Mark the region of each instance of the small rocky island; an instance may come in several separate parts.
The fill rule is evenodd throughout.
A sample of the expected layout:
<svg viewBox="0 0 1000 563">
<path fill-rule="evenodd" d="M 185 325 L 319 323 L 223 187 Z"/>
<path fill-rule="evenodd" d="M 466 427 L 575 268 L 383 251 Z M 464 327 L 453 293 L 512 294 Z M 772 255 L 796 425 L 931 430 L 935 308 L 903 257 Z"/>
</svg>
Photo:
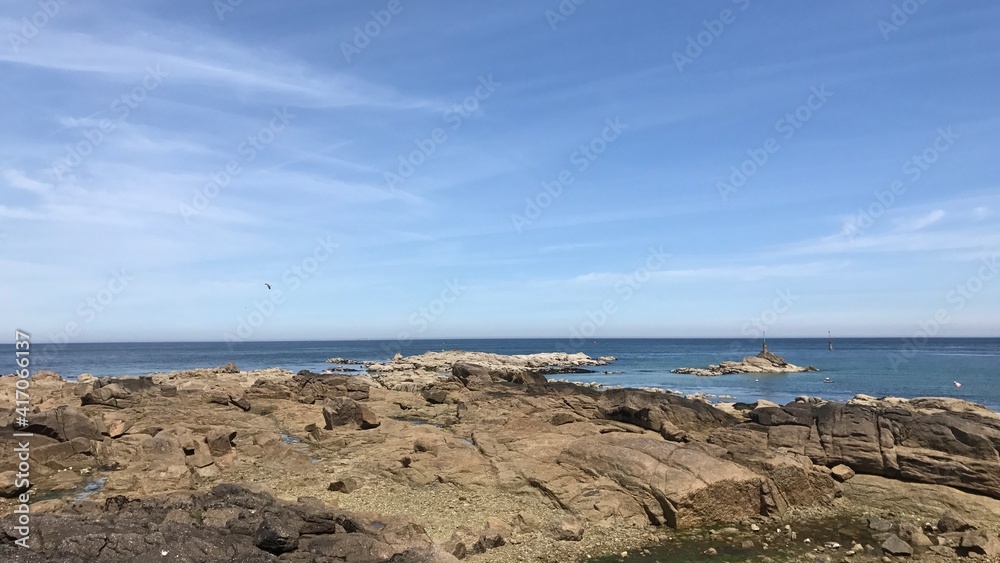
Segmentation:
<svg viewBox="0 0 1000 563">
<path fill-rule="evenodd" d="M 734 374 L 773 373 L 785 373 L 814 372 L 819 370 L 812 366 L 802 367 L 791 364 L 779 355 L 769 352 L 765 341 L 760 353 L 755 356 L 747 356 L 741 361 L 728 361 L 711 365 L 706 368 L 679 368 L 672 370 L 672 373 L 702 376 L 714 376 Z"/>
</svg>

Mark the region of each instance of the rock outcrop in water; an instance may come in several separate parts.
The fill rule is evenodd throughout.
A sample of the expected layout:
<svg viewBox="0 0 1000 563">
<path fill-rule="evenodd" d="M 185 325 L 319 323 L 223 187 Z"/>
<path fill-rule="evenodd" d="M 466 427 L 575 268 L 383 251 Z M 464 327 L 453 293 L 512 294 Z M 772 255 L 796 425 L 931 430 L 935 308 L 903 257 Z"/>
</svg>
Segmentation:
<svg viewBox="0 0 1000 563">
<path fill-rule="evenodd" d="M 789 363 L 780 356 L 769 352 L 765 343 L 761 352 L 755 356 L 747 356 L 741 361 L 728 361 L 711 365 L 706 368 L 681 368 L 673 369 L 671 373 L 685 374 L 701 376 L 715 376 L 733 374 L 778 373 L 789 373 L 817 371 L 814 366 L 801 367 Z"/>
</svg>

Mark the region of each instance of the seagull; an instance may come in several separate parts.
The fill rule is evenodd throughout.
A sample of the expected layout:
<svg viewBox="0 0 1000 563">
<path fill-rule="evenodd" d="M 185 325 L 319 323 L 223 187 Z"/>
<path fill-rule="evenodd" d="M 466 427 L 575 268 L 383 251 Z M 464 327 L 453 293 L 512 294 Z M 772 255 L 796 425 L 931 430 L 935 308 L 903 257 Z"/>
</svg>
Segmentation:
<svg viewBox="0 0 1000 563">
<path fill-rule="evenodd" d="M 270 284 L 265 282 L 265 284 L 264 284 L 267 288 L 268 289 L 270 290 L 271 289 L 271 285 Z"/>
<path fill-rule="evenodd" d="M 955 386 L 960 388 L 963 385 L 960 382 L 954 381 L 954 384 Z"/>
</svg>

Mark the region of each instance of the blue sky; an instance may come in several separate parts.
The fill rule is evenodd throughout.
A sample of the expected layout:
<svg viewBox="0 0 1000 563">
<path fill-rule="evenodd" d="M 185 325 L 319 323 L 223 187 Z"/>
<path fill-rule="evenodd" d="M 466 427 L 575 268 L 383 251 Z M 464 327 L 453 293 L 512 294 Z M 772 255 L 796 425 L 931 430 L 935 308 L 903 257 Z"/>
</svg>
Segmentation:
<svg viewBox="0 0 1000 563">
<path fill-rule="evenodd" d="M 283 339 L 626 336 L 673 337 L 818 336 L 1000 335 L 1000 275 L 995 272 L 1000 243 L 1000 103 L 1000 7 L 971 1 L 794 3 L 729 0 L 696 3 L 565 1 L 263 3 L 259 2 L 18 2 L 0 1 L 0 95 L 5 117 L 0 133 L 0 286 L 4 337 L 18 327 L 48 341 Z"/>
</svg>

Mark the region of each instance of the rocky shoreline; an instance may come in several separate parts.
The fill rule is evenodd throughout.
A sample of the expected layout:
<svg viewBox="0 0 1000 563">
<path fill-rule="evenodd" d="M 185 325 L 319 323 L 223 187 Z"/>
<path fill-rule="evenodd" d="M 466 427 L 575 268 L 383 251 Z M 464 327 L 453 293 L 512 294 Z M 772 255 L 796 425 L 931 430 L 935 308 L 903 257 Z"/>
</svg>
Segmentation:
<svg viewBox="0 0 1000 563">
<path fill-rule="evenodd" d="M 618 560 L 697 549 L 725 554 L 729 548 L 776 561 L 813 561 L 825 557 L 864 562 L 905 556 L 906 549 L 924 561 L 948 561 L 971 554 L 987 561 L 1000 561 L 1000 414 L 953 398 L 883 399 L 859 396 L 845 405 L 807 398 L 782 406 L 761 401 L 742 410 L 660 392 L 592 387 L 548 380 L 544 374 L 603 365 L 615 359 L 565 354 L 514 356 L 458 352 L 430 353 L 367 366 L 368 374 L 335 375 L 273 369 L 242 373 L 234 365 L 142 377 L 65 380 L 51 372 L 34 374 L 29 428 L 15 427 L 14 376 L 0 377 L 0 561 L 155 561 L 172 555 L 180 561 L 557 561 L 612 554 Z M 804 515 L 869 523 L 869 516 L 890 522 L 888 529 L 869 529 L 859 551 L 845 540 L 793 537 Z M 31 431 L 31 492 L 13 487 L 16 466 L 14 431 Z M 17 546 L 16 513 L 24 493 L 31 499 L 30 551 Z M 966 523 L 951 530 L 947 517 Z"/>
</svg>

